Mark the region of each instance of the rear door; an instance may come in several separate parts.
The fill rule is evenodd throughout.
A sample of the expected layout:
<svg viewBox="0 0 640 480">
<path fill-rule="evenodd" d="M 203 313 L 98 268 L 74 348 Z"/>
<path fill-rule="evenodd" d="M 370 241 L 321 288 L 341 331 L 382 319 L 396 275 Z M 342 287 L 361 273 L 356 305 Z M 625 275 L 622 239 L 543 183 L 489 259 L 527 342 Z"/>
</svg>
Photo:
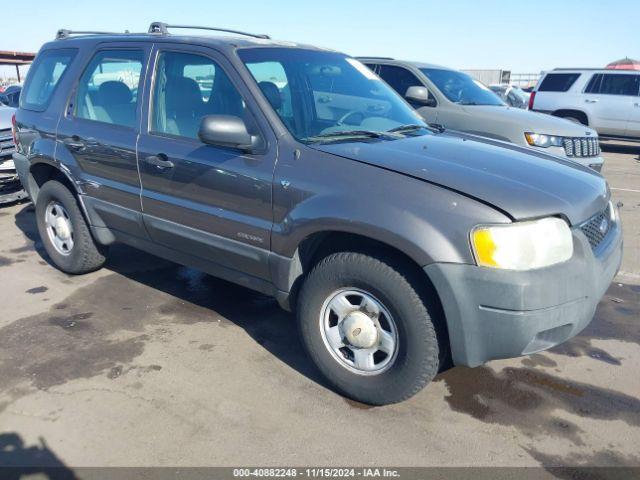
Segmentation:
<svg viewBox="0 0 640 480">
<path fill-rule="evenodd" d="M 535 95 L 533 105 L 533 110 L 550 113 L 560 109 L 579 109 L 584 111 L 584 102 L 583 102 L 580 84 L 584 81 L 580 72 L 559 72 L 555 71 L 546 74 L 542 77 L 535 90 Z"/>
<path fill-rule="evenodd" d="M 609 135 L 624 136 L 634 108 L 634 101 L 637 101 L 639 87 L 638 80 L 639 76 L 634 74 L 602 73 L 593 76 L 587 85 L 583 97 L 585 108 L 590 120 L 590 125 L 597 129 L 600 134 Z"/>
<path fill-rule="evenodd" d="M 101 44 L 91 57 L 74 87 L 66 111 L 59 121 L 56 158 L 74 161 L 78 166 L 89 206 L 97 211 L 101 218 L 111 229 L 141 237 L 146 236 L 141 220 L 140 183 L 137 167 L 136 146 L 141 112 L 140 103 L 141 89 L 144 84 L 145 70 L 151 47 L 143 43 L 120 42 Z"/>
<path fill-rule="evenodd" d="M 640 138 L 640 86 L 638 93 L 632 100 L 633 104 L 633 108 L 631 109 L 631 113 L 626 129 L 625 136 L 637 138 Z M 640 74 L 636 74 L 636 83 L 640 83 Z"/>
<path fill-rule="evenodd" d="M 217 265 L 263 279 L 269 279 L 268 260 L 272 222 L 272 181 L 276 158 L 276 140 L 240 78 L 224 56 L 209 48 L 177 44 L 163 43 L 154 47 L 154 59 L 145 99 L 145 112 L 138 148 L 145 225 L 152 239 L 157 243 L 183 253 L 211 261 Z M 212 114 L 241 116 L 245 121 L 251 133 L 261 137 L 263 147 L 259 153 L 245 154 L 240 151 L 201 143 L 197 135 L 201 117 Z"/>
</svg>

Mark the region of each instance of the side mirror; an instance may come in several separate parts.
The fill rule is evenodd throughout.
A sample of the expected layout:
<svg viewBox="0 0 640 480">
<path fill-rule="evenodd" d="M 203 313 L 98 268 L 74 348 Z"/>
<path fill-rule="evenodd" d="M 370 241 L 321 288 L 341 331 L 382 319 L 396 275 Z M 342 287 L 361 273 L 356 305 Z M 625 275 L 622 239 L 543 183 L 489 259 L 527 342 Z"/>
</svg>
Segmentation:
<svg viewBox="0 0 640 480">
<path fill-rule="evenodd" d="M 240 117 L 228 115 L 207 115 L 202 118 L 198 134 L 198 138 L 203 142 L 207 144 L 239 149 L 245 152 L 251 152 L 256 148 L 259 137 L 253 136 L 248 132 L 246 124 Z"/>
<path fill-rule="evenodd" d="M 412 103 L 418 104 L 422 106 L 435 107 L 436 103 L 435 99 L 429 95 L 429 92 L 427 88 L 422 86 L 412 86 L 407 89 L 405 95 L 405 99 Z"/>
</svg>

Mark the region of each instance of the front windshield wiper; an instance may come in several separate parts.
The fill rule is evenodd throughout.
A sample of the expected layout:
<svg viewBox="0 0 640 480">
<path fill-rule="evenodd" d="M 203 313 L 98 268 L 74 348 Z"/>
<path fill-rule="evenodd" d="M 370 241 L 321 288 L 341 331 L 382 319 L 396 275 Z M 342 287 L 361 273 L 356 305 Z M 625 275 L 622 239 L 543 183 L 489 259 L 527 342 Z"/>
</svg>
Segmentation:
<svg viewBox="0 0 640 480">
<path fill-rule="evenodd" d="M 503 106 L 503 104 L 495 103 L 480 103 L 472 101 L 459 101 L 461 102 L 457 102 L 457 104 L 465 106 Z"/>
<path fill-rule="evenodd" d="M 344 138 L 347 137 L 358 137 L 377 138 L 396 139 L 397 137 L 389 134 L 388 132 L 379 132 L 367 130 L 350 130 L 346 131 L 340 131 L 324 133 L 313 136 L 308 138 L 310 141 L 327 139 L 327 140 Z"/>
<path fill-rule="evenodd" d="M 409 124 L 405 125 L 402 125 L 386 131 L 389 133 L 403 133 L 418 130 L 424 129 L 428 128 L 424 125 L 416 124 Z"/>
<path fill-rule="evenodd" d="M 413 131 L 419 130 L 426 129 L 439 133 L 443 133 L 445 130 L 445 126 L 438 124 L 418 125 L 420 124 L 408 124 L 404 125 L 391 129 L 386 132 L 393 133 L 407 133 Z"/>
</svg>

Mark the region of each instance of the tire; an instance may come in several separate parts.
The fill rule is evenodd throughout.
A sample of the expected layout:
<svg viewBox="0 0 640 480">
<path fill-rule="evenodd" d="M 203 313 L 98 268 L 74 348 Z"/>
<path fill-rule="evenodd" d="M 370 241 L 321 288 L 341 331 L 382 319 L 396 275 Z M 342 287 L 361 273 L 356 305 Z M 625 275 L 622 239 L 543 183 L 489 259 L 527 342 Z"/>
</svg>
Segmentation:
<svg viewBox="0 0 640 480">
<path fill-rule="evenodd" d="M 75 197 L 67 187 L 58 181 L 50 180 L 45 183 L 39 191 L 35 208 L 37 225 L 40 236 L 46 251 L 54 265 L 63 272 L 71 274 L 82 274 L 94 271 L 102 267 L 106 260 L 106 247 L 97 245 L 93 238 Z M 52 210 L 55 214 L 67 220 L 66 225 L 70 225 L 70 231 L 69 238 L 72 243 L 67 244 L 66 250 L 55 245 L 51 231 L 47 224 L 46 218 L 48 209 Z"/>
<path fill-rule="evenodd" d="M 441 350 L 430 312 L 437 309 L 428 306 L 419 293 L 421 280 L 393 258 L 375 257 L 364 253 L 344 252 L 330 255 L 318 263 L 309 274 L 301 288 L 297 306 L 299 330 L 306 350 L 325 378 L 336 391 L 352 399 L 371 405 L 384 405 L 406 400 L 420 391 L 432 380 L 439 370 Z M 380 315 L 380 326 L 388 313 L 392 317 L 386 328 L 392 323 L 395 327 L 396 342 L 395 353 L 383 369 L 373 372 L 361 372 L 355 363 L 355 351 L 360 349 L 350 346 L 337 351 L 330 346 L 329 337 L 325 325 L 331 326 L 337 316 L 330 308 L 327 318 L 327 305 L 331 306 L 334 299 L 352 292 L 357 292 L 350 302 L 357 303 L 357 294 L 368 295 L 379 302 L 385 313 Z M 346 324 L 347 315 L 340 325 L 348 331 Z M 378 364 L 383 365 L 387 360 L 388 355 Z"/>
</svg>

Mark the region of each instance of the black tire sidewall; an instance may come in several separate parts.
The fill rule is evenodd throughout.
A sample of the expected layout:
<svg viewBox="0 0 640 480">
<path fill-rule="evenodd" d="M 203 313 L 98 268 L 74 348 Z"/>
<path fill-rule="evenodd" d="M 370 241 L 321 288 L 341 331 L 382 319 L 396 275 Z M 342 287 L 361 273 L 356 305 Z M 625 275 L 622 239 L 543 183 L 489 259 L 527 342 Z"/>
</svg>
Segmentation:
<svg viewBox="0 0 640 480">
<path fill-rule="evenodd" d="M 89 248 L 96 248 L 83 215 L 74 196 L 64 184 L 54 180 L 45 183 L 38 193 L 35 210 L 38 230 L 45 249 L 52 261 L 60 270 L 71 274 L 84 273 L 84 265 Z M 69 255 L 61 255 L 52 244 L 49 238 L 44 219 L 47 206 L 53 201 L 57 201 L 63 206 L 69 216 L 74 235 L 74 245 Z"/>
<path fill-rule="evenodd" d="M 434 377 L 438 370 L 438 344 L 434 328 L 426 307 L 405 277 L 384 263 L 363 254 L 349 254 L 345 257 L 321 263 L 308 277 L 300 296 L 298 309 L 300 331 L 307 351 L 328 381 L 340 392 L 357 400 L 373 404 L 386 404 L 403 400 L 413 395 Z M 399 348 L 393 366 L 378 375 L 359 375 L 342 366 L 332 355 L 324 343 L 320 329 L 320 314 L 324 303 L 328 297 L 341 288 L 356 288 L 370 293 L 385 305 L 391 314 L 398 331 Z"/>
</svg>

